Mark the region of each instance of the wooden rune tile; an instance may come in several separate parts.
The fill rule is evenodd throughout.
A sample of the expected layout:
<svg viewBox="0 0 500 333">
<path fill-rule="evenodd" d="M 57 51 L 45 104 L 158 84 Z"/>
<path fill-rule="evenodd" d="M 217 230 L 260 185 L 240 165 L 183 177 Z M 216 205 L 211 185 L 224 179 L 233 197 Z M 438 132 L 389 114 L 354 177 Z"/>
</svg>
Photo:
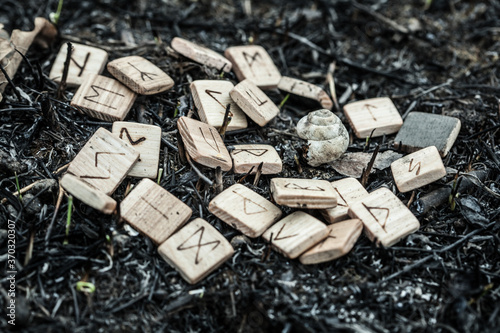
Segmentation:
<svg viewBox="0 0 500 333">
<path fill-rule="evenodd" d="M 214 127 L 202 122 L 186 117 L 180 117 L 177 122 L 178 129 L 184 143 L 187 152 L 192 159 L 197 162 L 208 167 L 213 168 L 220 166 L 223 171 L 229 171 L 232 167 L 232 161 L 228 151 L 218 132 Z"/>
<path fill-rule="evenodd" d="M 157 178 L 162 131 L 161 128 L 157 126 L 130 122 L 114 122 L 112 128 L 112 133 L 113 133 L 126 142 L 139 152 L 140 157 L 136 164 L 132 167 L 127 176 L 136 177 Z"/>
<path fill-rule="evenodd" d="M 323 216 L 329 223 L 333 223 L 344 220 L 349 218 L 348 211 L 349 205 L 364 197 L 368 195 L 368 193 L 358 180 L 354 178 L 346 178 L 331 182 L 333 188 L 337 195 L 337 205 L 336 207 L 324 210 L 321 212 Z"/>
<path fill-rule="evenodd" d="M 366 197 L 351 205 L 349 209 L 349 215 L 353 218 L 358 218 L 363 222 L 366 236 L 378 245 L 382 245 L 385 247 L 389 247 L 395 244 L 408 235 L 418 230 L 420 226 L 419 221 L 403 203 L 387 188 L 381 188 L 372 192 Z"/>
<path fill-rule="evenodd" d="M 429 184 L 445 176 L 446 174 L 446 170 L 442 161 L 440 154 L 435 146 L 430 146 L 403 157 L 393 162 L 391 166 L 393 177 L 398 188 L 402 192 L 407 192 Z"/>
<path fill-rule="evenodd" d="M 91 116 L 99 119 L 108 121 L 123 120 L 127 115 L 135 100 L 137 95 L 123 84 L 116 80 L 102 76 L 93 74 L 89 74 L 78 89 L 71 101 L 71 105 L 80 109 L 84 112 Z"/>
<path fill-rule="evenodd" d="M 81 201 L 87 205 L 105 214 L 111 214 L 115 211 L 117 203 L 114 199 L 97 189 L 89 185 L 83 181 L 76 177 L 70 174 L 65 174 L 62 178 L 60 182 L 61 186 L 68 192 Z"/>
<path fill-rule="evenodd" d="M 351 251 L 351 250 L 358 239 L 363 229 L 363 223 L 358 219 L 351 219 L 327 226 L 329 230 L 328 237 L 301 255 L 299 259 L 302 264 L 316 264 L 333 260 L 343 256 Z"/>
<path fill-rule="evenodd" d="M 237 84 L 230 92 L 230 96 L 243 111 L 249 117 L 260 126 L 264 126 L 271 120 L 279 114 L 279 108 L 269 99 L 265 93 L 252 82 L 248 80 L 244 80 Z"/>
<path fill-rule="evenodd" d="M 234 173 L 239 174 L 249 173 L 253 166 L 252 174 L 256 173 L 259 165 L 263 162 L 262 170 L 262 174 L 276 174 L 282 171 L 282 161 L 274 147 L 269 145 L 261 144 L 247 144 L 243 145 L 233 145 L 234 149 L 230 153 L 233 160 L 234 169 Z"/>
<path fill-rule="evenodd" d="M 226 110 L 227 105 L 231 103 L 230 110 L 232 114 L 232 118 L 226 130 L 230 131 L 247 128 L 247 120 L 245 114 L 235 102 L 231 99 L 229 92 L 235 87 L 230 81 L 216 80 L 198 80 L 192 82 L 190 86 L 191 92 L 193 97 L 194 103 L 198 109 L 198 113 L 202 121 L 207 123 L 212 126 L 219 128 L 222 126 Z"/>
<path fill-rule="evenodd" d="M 141 182 L 139 182 L 120 204 L 120 212 L 123 219 L 140 232 L 148 237 L 158 245 L 163 242 L 186 223 L 192 214 L 192 210 L 180 200 L 157 184 L 148 178 L 144 178 Z"/>
<path fill-rule="evenodd" d="M 329 233 L 329 229 L 320 221 L 307 213 L 300 211 L 296 211 L 279 221 L 271 227 L 262 235 L 264 239 L 272 244 L 275 249 L 289 258 L 294 259 L 313 246 L 327 237 Z"/>
<path fill-rule="evenodd" d="M 114 60 L 108 63 L 107 68 L 112 75 L 130 89 L 135 92 L 142 95 L 151 95 L 166 91 L 174 85 L 173 79 L 155 65 L 143 57 L 137 56 L 129 56 Z"/>
<path fill-rule="evenodd" d="M 208 208 L 210 212 L 226 223 L 232 226 L 244 234 L 250 237 L 258 237 L 268 228 L 281 217 L 282 213 L 280 209 L 269 201 L 255 192 L 240 184 L 235 184 L 216 196 L 210 203 Z"/>
<path fill-rule="evenodd" d="M 404 122 L 394 141 L 394 147 L 410 153 L 429 146 L 436 146 L 441 156 L 445 157 L 448 153 L 453 145 L 460 131 L 461 123 L 459 119 L 452 117 L 415 111 L 409 113 Z"/>
<path fill-rule="evenodd" d="M 200 281 L 220 266 L 233 255 L 234 250 L 230 243 L 216 229 L 203 219 L 197 218 L 189 223 L 159 246 L 158 252 L 167 263 L 178 271 L 183 278 L 190 284 L 195 284 Z"/>
<path fill-rule="evenodd" d="M 99 190 L 109 195 L 113 193 L 123 180 L 139 157 L 139 153 L 131 146 L 117 136 L 103 128 L 99 128 L 81 150 L 70 164 L 68 168 L 68 173 L 72 174 Z"/>
<path fill-rule="evenodd" d="M 174 37 L 171 43 L 172 48 L 179 53 L 188 58 L 192 60 L 201 64 L 221 70 L 225 72 L 230 72 L 232 68 L 232 65 L 230 61 L 220 54 L 208 48 L 199 45 L 184 39 L 178 37 Z"/>
<path fill-rule="evenodd" d="M 382 97 L 353 102 L 344 106 L 344 112 L 356 136 L 363 139 L 369 136 L 373 130 L 375 130 L 372 137 L 376 137 L 384 135 L 396 133 L 401 128 L 403 121 L 397 109 L 391 99 L 386 97 Z"/>
<path fill-rule="evenodd" d="M 68 74 L 66 82 L 67 86 L 72 87 L 76 87 L 81 85 L 88 74 L 101 74 L 105 67 L 108 57 L 107 52 L 101 49 L 76 43 L 72 43 L 73 49 L 71 55 L 71 60 L 68 69 Z M 49 78 L 60 84 L 62 77 L 67 54 L 67 45 L 63 44 L 59 51 L 50 72 Z"/>
<path fill-rule="evenodd" d="M 224 55 L 230 60 L 233 65 L 233 70 L 240 81 L 247 79 L 251 80 L 255 85 L 262 89 L 272 89 L 276 88 L 281 78 L 281 74 L 275 65 L 273 61 L 267 52 L 262 46 L 254 45 L 248 45 L 246 46 L 237 46 L 226 49 Z"/>
<path fill-rule="evenodd" d="M 337 204 L 337 195 L 334 189 L 328 181 L 322 180 L 305 179 L 283 178 L 273 178 L 271 181 L 270 187 L 272 195 L 276 203 L 285 206 L 297 208 L 319 209 L 334 208 Z"/>
<path fill-rule="evenodd" d="M 289 77 L 283 76 L 278 84 L 278 88 L 283 91 L 302 97 L 314 100 L 320 104 L 322 108 L 329 109 L 333 108 L 333 103 L 331 99 L 325 91 L 321 88 L 315 85 L 308 82 L 293 78 Z"/>
</svg>

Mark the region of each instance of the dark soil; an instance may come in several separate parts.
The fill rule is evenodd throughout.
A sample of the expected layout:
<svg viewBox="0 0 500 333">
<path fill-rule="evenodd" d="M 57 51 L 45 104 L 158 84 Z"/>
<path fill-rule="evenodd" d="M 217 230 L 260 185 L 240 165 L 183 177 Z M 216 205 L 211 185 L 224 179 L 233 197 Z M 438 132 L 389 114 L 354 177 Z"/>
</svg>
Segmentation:
<svg viewBox="0 0 500 333">
<path fill-rule="evenodd" d="M 424 10 L 424 1 L 366 1 L 362 5 L 349 1 L 158 1 L 65 0 L 59 27 L 60 37 L 51 50 L 31 49 L 12 82 L 24 93 L 19 101 L 11 86 L 7 87 L 0 109 L 0 198 L 8 198 L 0 207 L 2 280 L 0 308 L 7 308 L 7 219 L 15 221 L 17 235 L 16 328 L 25 332 L 212 332 L 306 332 L 500 332 L 500 183 L 500 99 L 500 2 L 493 0 L 475 1 L 433 0 L 430 8 Z M 422 228 L 390 249 L 377 248 L 363 235 L 351 253 L 335 261 L 306 267 L 271 250 L 262 238 L 247 240 L 207 211 L 208 202 L 217 194 L 188 165 L 182 162 L 177 151 L 176 118 L 194 110 L 188 84 L 195 79 L 219 78 L 221 73 L 178 56 L 169 47 L 170 40 L 177 35 L 221 52 L 228 47 L 253 42 L 266 48 L 283 75 L 300 78 L 325 87 L 328 68 L 335 61 L 336 90 L 340 106 L 350 101 L 390 95 L 403 117 L 412 110 L 459 117 L 463 125 L 454 147 L 444 161 L 449 173 L 445 179 L 415 191 L 410 208 L 418 214 L 418 199 L 452 181 L 458 172 L 484 171 L 484 182 L 462 186 L 453 211 L 448 201 L 418 216 Z M 62 99 L 57 100 L 57 85 L 47 77 L 59 47 L 69 40 L 107 49 L 111 60 L 128 55 L 143 55 L 168 73 L 177 83 L 169 92 L 137 99 L 127 120 L 161 125 L 165 135 L 161 151 L 162 186 L 193 208 L 193 217 L 204 217 L 231 241 L 237 250 L 231 260 L 195 286 L 190 286 L 157 253 L 153 243 L 120 222 L 118 216 L 106 216 L 75 200 L 68 244 L 64 245 L 68 201 L 64 197 L 56 215 L 55 208 L 59 190 L 56 182 L 30 190 L 20 202 L 12 193 L 16 191 L 16 171 L 21 188 L 41 179 L 59 179 L 58 169 L 70 162 L 99 126 L 109 129 L 112 124 L 89 118 L 69 106 L 74 90 L 68 89 Z M 297 119 L 315 109 L 289 99 L 278 118 L 263 129 L 252 123 L 248 130 L 226 134 L 226 144 L 267 142 L 275 146 L 285 162 L 282 176 L 335 180 L 343 177 L 330 166 L 308 167 L 302 157 L 304 143 L 293 134 Z M 8 31 L 17 28 L 32 30 L 34 17 L 46 17 L 57 8 L 57 1 L 24 0 L 20 1 L 0 0 L 0 20 Z M 393 136 L 371 139 L 369 145 L 351 135 L 353 139 L 348 152 L 392 150 Z M 238 180 L 269 198 L 269 176 L 263 176 L 253 188 L 254 176 L 243 178 L 230 172 L 223 174 L 224 188 Z M 369 192 L 383 185 L 396 189 L 389 168 L 371 173 L 366 186 Z M 95 293 L 76 291 L 76 282 L 87 281 L 95 284 Z M 112 196 L 121 201 L 128 184 L 138 182 L 128 178 Z M 132 33 L 137 46 L 129 46 L 122 39 L 123 31 Z M 278 105 L 285 96 L 277 90 L 268 93 Z M 207 179 L 215 180 L 214 170 L 198 166 Z M 0 330 L 13 329 L 1 311 Z M 412 193 L 398 195 L 406 203 Z M 251 4 L 251 13 L 245 12 L 245 3 Z M 224 76 L 236 83 L 234 74 Z"/>
</svg>

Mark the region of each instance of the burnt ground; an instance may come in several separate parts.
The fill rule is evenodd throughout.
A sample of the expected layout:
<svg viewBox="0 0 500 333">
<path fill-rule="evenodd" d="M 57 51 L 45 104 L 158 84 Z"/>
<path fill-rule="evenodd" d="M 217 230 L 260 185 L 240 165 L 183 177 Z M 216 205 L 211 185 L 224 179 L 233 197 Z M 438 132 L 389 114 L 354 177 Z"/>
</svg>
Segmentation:
<svg viewBox="0 0 500 333">
<path fill-rule="evenodd" d="M 263 332 L 267 331 L 300 332 L 331 331 L 350 332 L 500 332 L 499 196 L 500 192 L 499 99 L 500 1 L 480 1 L 432 0 L 430 8 L 424 8 L 424 1 L 367 1 L 362 5 L 348 1 L 131 1 L 105 1 L 65 0 L 59 27 L 60 38 L 49 51 L 32 47 L 13 82 L 24 93 L 19 100 L 11 86 L 7 87 L 0 109 L 0 192 L 8 200 L 0 205 L 1 253 L 6 254 L 7 218 L 17 222 L 16 329 L 26 332 L 163 332 Z M 397 194 L 418 216 L 422 228 L 390 249 L 376 248 L 363 235 L 351 253 L 335 261 L 306 267 L 271 250 L 262 238 L 247 240 L 210 214 L 206 208 L 216 192 L 178 157 L 175 119 L 193 109 L 188 84 L 195 79 L 220 78 L 220 73 L 180 57 L 169 48 L 170 39 L 178 35 L 221 52 L 229 46 L 253 43 L 265 46 L 283 75 L 297 77 L 327 88 L 326 74 L 332 61 L 337 65 L 334 74 L 339 103 L 381 96 L 390 96 L 403 116 L 414 110 L 454 116 L 460 119 L 463 127 L 453 148 L 444 161 L 449 174 L 442 180 L 411 193 Z M 164 133 L 161 156 L 162 186 L 193 208 L 193 217 L 204 217 L 235 245 L 236 253 L 225 265 L 193 287 L 159 257 L 152 242 L 120 223 L 118 216 L 105 216 L 75 200 L 68 240 L 64 246 L 68 199 L 64 197 L 56 214 L 58 185 L 36 187 L 17 200 L 15 171 L 21 188 L 41 179 L 59 179 L 58 169 L 70 162 L 99 125 L 109 129 L 112 124 L 89 118 L 68 105 L 75 90 L 69 89 L 57 100 L 57 85 L 47 77 L 59 47 L 68 40 L 103 47 L 113 59 L 128 55 L 143 55 L 166 71 L 177 83 L 169 92 L 137 99 L 127 120 L 161 125 Z M 343 178 L 330 166 L 308 167 L 302 157 L 304 143 L 294 135 L 294 124 L 314 108 L 289 99 L 278 118 L 263 129 L 252 123 L 248 130 L 226 134 L 225 143 L 267 142 L 275 146 L 285 162 L 281 176 L 310 177 L 332 180 Z M 1 1 L 0 20 L 9 32 L 14 28 L 31 29 L 36 16 L 46 17 L 57 8 L 57 1 Z M 448 201 L 422 214 L 419 199 L 452 181 L 457 173 L 482 172 L 483 182 L 462 182 L 454 211 Z M 395 135 L 365 141 L 354 138 L 347 151 L 372 153 L 378 144 L 381 152 L 391 150 Z M 223 175 L 224 187 L 239 181 L 269 198 L 269 176 L 262 176 L 254 188 L 254 176 L 243 177 L 229 172 Z M 373 171 L 365 187 L 370 191 L 382 186 L 396 189 L 389 168 Z M 93 294 L 75 290 L 77 281 L 87 281 L 96 285 Z M 8 282 L 2 278 L 0 307 L 6 309 Z M 127 185 L 138 181 L 128 178 L 112 196 L 121 201 Z M 286 95 L 272 90 L 268 93 L 278 105 Z M 198 166 L 209 180 L 215 180 L 215 171 Z M 2 311 L 0 330 L 12 329 Z M 122 32 L 133 36 L 136 46 L 124 42 Z M 2 276 L 7 272 L 6 255 L 2 255 Z M 232 73 L 223 77 L 236 81 Z M 251 13 L 244 8 L 251 3 Z"/>
</svg>

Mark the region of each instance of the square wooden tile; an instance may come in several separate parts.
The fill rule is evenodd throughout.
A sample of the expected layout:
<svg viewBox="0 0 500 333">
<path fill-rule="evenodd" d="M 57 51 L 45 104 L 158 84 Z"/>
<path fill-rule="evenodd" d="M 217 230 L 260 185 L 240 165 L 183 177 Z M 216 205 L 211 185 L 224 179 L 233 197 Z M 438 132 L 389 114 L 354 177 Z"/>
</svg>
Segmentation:
<svg viewBox="0 0 500 333">
<path fill-rule="evenodd" d="M 103 192 L 93 187 L 76 177 L 70 174 L 65 174 L 60 181 L 60 185 L 68 192 L 81 201 L 87 205 L 105 214 L 111 214 L 115 211 L 117 203 L 114 199 L 107 195 Z"/>
<path fill-rule="evenodd" d="M 72 43 L 73 49 L 71 55 L 71 60 L 68 69 L 68 74 L 66 83 L 68 87 L 73 87 L 80 86 L 88 74 L 101 74 L 105 67 L 108 57 L 107 52 L 101 49 L 76 43 Z M 49 78 L 60 84 L 62 77 L 67 54 L 67 45 L 63 44 L 60 49 L 55 60 L 50 72 Z"/>
<path fill-rule="evenodd" d="M 331 99 L 325 91 L 321 88 L 311 83 L 290 77 L 282 76 L 280 81 L 278 85 L 278 89 L 301 97 L 317 101 L 320 104 L 322 108 L 329 109 L 333 108 L 333 103 Z"/>
<path fill-rule="evenodd" d="M 333 223 L 344 220 L 349 218 L 348 211 L 349 205 L 364 197 L 368 195 L 368 193 L 358 180 L 354 178 L 346 178 L 331 182 L 333 188 L 337 195 L 337 205 L 336 207 L 324 210 L 321 212 L 323 216 L 329 223 Z"/>
<path fill-rule="evenodd" d="M 113 193 L 127 175 L 129 171 L 139 158 L 139 153 L 128 144 L 115 135 L 103 128 L 99 128 L 80 151 L 68 167 L 68 173 L 72 174 L 96 188 L 109 195 Z"/>
<path fill-rule="evenodd" d="M 132 146 L 140 155 L 139 159 L 129 172 L 127 176 L 136 177 L 143 177 L 155 179 L 157 177 L 161 142 L 161 136 L 162 132 L 161 128 L 157 126 L 131 122 L 114 122 L 112 128 L 112 132 L 120 138 Z"/>
<path fill-rule="evenodd" d="M 276 174 L 282 172 L 282 161 L 274 147 L 269 145 L 259 144 L 246 144 L 244 145 L 233 145 L 234 149 L 230 152 L 233 162 L 234 173 L 241 174 L 248 173 L 253 167 L 252 174 L 255 174 L 259 166 L 263 161 L 262 174 Z"/>
<path fill-rule="evenodd" d="M 403 121 L 397 109 L 391 99 L 386 97 L 382 97 L 353 102 L 344 106 L 344 112 L 356 136 L 363 139 L 369 136 L 374 128 L 375 130 L 372 137 L 376 137 L 395 133 L 401 128 Z"/>
<path fill-rule="evenodd" d="M 159 246 L 158 251 L 162 258 L 171 266 L 177 270 L 188 283 L 194 284 L 200 281 L 220 266 L 233 255 L 234 250 L 230 243 L 216 229 L 203 219 L 197 218 L 189 223 Z"/>
<path fill-rule="evenodd" d="M 351 251 L 351 250 L 361 234 L 363 227 L 363 223 L 358 219 L 351 219 L 327 226 L 329 232 L 328 237 L 301 255 L 299 259 L 302 264 L 317 264 L 333 260 L 343 256 Z"/>
<path fill-rule="evenodd" d="M 213 168 L 220 166 L 223 171 L 229 171 L 232 167 L 232 161 L 228 151 L 221 137 L 218 132 L 214 127 L 202 122 L 186 117 L 180 117 L 177 122 L 178 129 L 184 143 L 187 152 L 194 161 L 208 167 Z"/>
<path fill-rule="evenodd" d="M 244 80 L 236 85 L 230 92 L 230 96 L 243 111 L 244 113 L 260 126 L 264 126 L 275 117 L 279 114 L 279 108 L 269 99 L 265 93 L 252 82 L 248 80 Z"/>
<path fill-rule="evenodd" d="M 270 242 L 275 249 L 289 258 L 293 259 L 298 257 L 304 252 L 327 237 L 329 233 L 329 229 L 320 221 L 307 213 L 300 211 L 296 211 L 281 220 L 268 229 L 262 236 L 266 241 Z"/>
<path fill-rule="evenodd" d="M 446 156 L 453 145 L 460 131 L 461 123 L 458 118 L 435 114 L 420 112 L 410 112 L 406 118 L 402 126 L 394 140 L 395 147 L 406 152 L 413 152 L 426 147 L 435 146 L 443 157 Z"/>
<path fill-rule="evenodd" d="M 222 126 L 226 110 L 227 105 L 231 103 L 230 110 L 232 114 L 232 118 L 227 128 L 227 131 L 237 130 L 247 128 L 247 121 L 245 113 L 240 108 L 231 98 L 229 92 L 235 87 L 230 81 L 216 80 L 196 80 L 191 83 L 190 87 L 195 106 L 198 108 L 198 113 L 202 121 L 207 123 L 212 126 L 219 128 Z"/>
<path fill-rule="evenodd" d="M 137 56 L 128 56 L 111 61 L 107 65 L 107 69 L 113 76 L 130 89 L 135 92 L 142 95 L 150 95 L 163 92 L 171 88 L 174 84 L 172 78 L 155 65 L 143 57 Z"/>
<path fill-rule="evenodd" d="M 366 197 L 351 205 L 349 209 L 349 215 L 353 218 L 358 218 L 363 222 L 366 236 L 378 245 L 382 245 L 385 247 L 389 247 L 397 243 L 403 238 L 419 229 L 420 223 L 407 207 L 387 188 L 381 188 L 372 192 Z"/>
<path fill-rule="evenodd" d="M 216 196 L 210 203 L 208 208 L 210 212 L 226 223 L 232 226 L 244 234 L 250 237 L 259 237 L 268 228 L 281 217 L 282 213 L 280 209 L 262 196 L 240 184 L 235 184 Z"/>
<path fill-rule="evenodd" d="M 232 68 L 232 65 L 230 61 L 220 54 L 208 48 L 199 45 L 184 39 L 178 37 L 174 37 L 171 43 L 172 48 L 179 53 L 188 58 L 194 61 L 204 65 L 228 72 L 230 72 Z"/>
<path fill-rule="evenodd" d="M 285 178 L 273 178 L 271 181 L 270 187 L 272 195 L 276 203 L 282 205 L 296 208 L 319 209 L 334 208 L 337 204 L 337 195 L 334 189 L 328 181 L 324 180 L 305 179 Z"/>
<path fill-rule="evenodd" d="M 233 70 L 240 81 L 247 79 L 251 80 L 255 85 L 262 89 L 272 89 L 276 88 L 282 76 L 273 61 L 267 52 L 262 46 L 254 45 L 247 45 L 245 46 L 237 46 L 226 49 L 224 55 L 230 60 L 233 65 Z"/>
<path fill-rule="evenodd" d="M 136 185 L 120 204 L 120 212 L 123 219 L 140 232 L 148 237 L 158 245 L 163 242 L 186 223 L 192 214 L 192 210 L 180 200 L 159 185 L 147 178 L 145 178 Z"/>
<path fill-rule="evenodd" d="M 446 175 L 446 170 L 440 156 L 439 152 L 435 146 L 430 146 L 403 157 L 393 162 L 391 166 L 393 177 L 398 188 L 402 192 L 407 192 L 429 184 L 440 179 Z"/>
<path fill-rule="evenodd" d="M 73 97 L 71 102 L 71 106 L 77 107 L 90 116 L 106 121 L 123 120 L 127 115 L 135 100 L 137 95 L 123 84 L 116 80 L 102 76 L 93 74 L 88 74 L 83 82 Z"/>
</svg>

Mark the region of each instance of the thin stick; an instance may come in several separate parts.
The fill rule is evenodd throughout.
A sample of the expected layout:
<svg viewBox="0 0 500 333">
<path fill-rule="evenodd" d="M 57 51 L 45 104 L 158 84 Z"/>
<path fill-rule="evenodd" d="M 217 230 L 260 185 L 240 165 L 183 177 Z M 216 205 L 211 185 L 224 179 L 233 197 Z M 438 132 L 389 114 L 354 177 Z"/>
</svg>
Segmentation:
<svg viewBox="0 0 500 333">
<path fill-rule="evenodd" d="M 366 187 L 366 183 L 367 183 L 370 172 L 373 166 L 379 150 L 380 149 L 380 145 L 377 145 L 369 163 L 368 164 L 366 169 L 363 173 L 361 179 L 361 183 L 363 187 Z"/>
<path fill-rule="evenodd" d="M 11 85 L 18 100 L 20 103 L 22 100 L 22 98 L 20 94 L 17 90 L 17 88 L 14 84 L 9 76 L 5 70 L 2 64 L 0 62 L 0 69 L 3 74 L 10 85 Z"/>
<path fill-rule="evenodd" d="M 64 191 L 60 184 L 59 187 L 59 192 L 58 197 L 55 208 L 54 213 L 48 228 L 47 231 L 45 238 L 45 246 L 47 249 L 49 240 L 51 234 L 54 223 L 64 195 Z"/>
<path fill-rule="evenodd" d="M 228 126 L 232 119 L 232 114 L 230 111 L 230 105 L 229 103 L 226 107 L 226 109 L 222 125 L 220 128 L 219 132 L 220 136 L 221 134 L 222 140 L 224 140 L 225 134 Z"/>
<path fill-rule="evenodd" d="M 222 170 L 220 166 L 218 166 L 215 171 L 215 189 L 217 194 L 222 192 L 223 190 L 223 185 Z"/>
<path fill-rule="evenodd" d="M 213 186 L 213 182 L 204 175 L 201 172 L 194 164 L 188 154 L 186 154 L 186 157 L 188 162 L 191 166 L 192 168 L 195 172 L 200 178 L 202 180 L 210 186 Z"/>
<path fill-rule="evenodd" d="M 256 172 L 253 184 L 255 186 L 257 186 L 260 179 L 260 177 L 262 173 L 263 163 L 265 162 L 261 162 L 258 167 Z"/>
<path fill-rule="evenodd" d="M 58 87 L 57 96 L 58 99 L 62 99 L 64 93 L 67 86 L 67 79 L 72 53 L 73 50 L 71 42 L 67 42 L 67 54 L 64 65 L 62 77 L 60 83 Z"/>
<path fill-rule="evenodd" d="M 331 96 L 337 111 L 340 111 L 340 107 L 337 98 L 335 86 L 334 75 L 336 67 L 336 63 L 334 60 L 329 66 L 329 68 L 327 74 L 327 80 L 329 84 L 329 88 Z"/>
</svg>

